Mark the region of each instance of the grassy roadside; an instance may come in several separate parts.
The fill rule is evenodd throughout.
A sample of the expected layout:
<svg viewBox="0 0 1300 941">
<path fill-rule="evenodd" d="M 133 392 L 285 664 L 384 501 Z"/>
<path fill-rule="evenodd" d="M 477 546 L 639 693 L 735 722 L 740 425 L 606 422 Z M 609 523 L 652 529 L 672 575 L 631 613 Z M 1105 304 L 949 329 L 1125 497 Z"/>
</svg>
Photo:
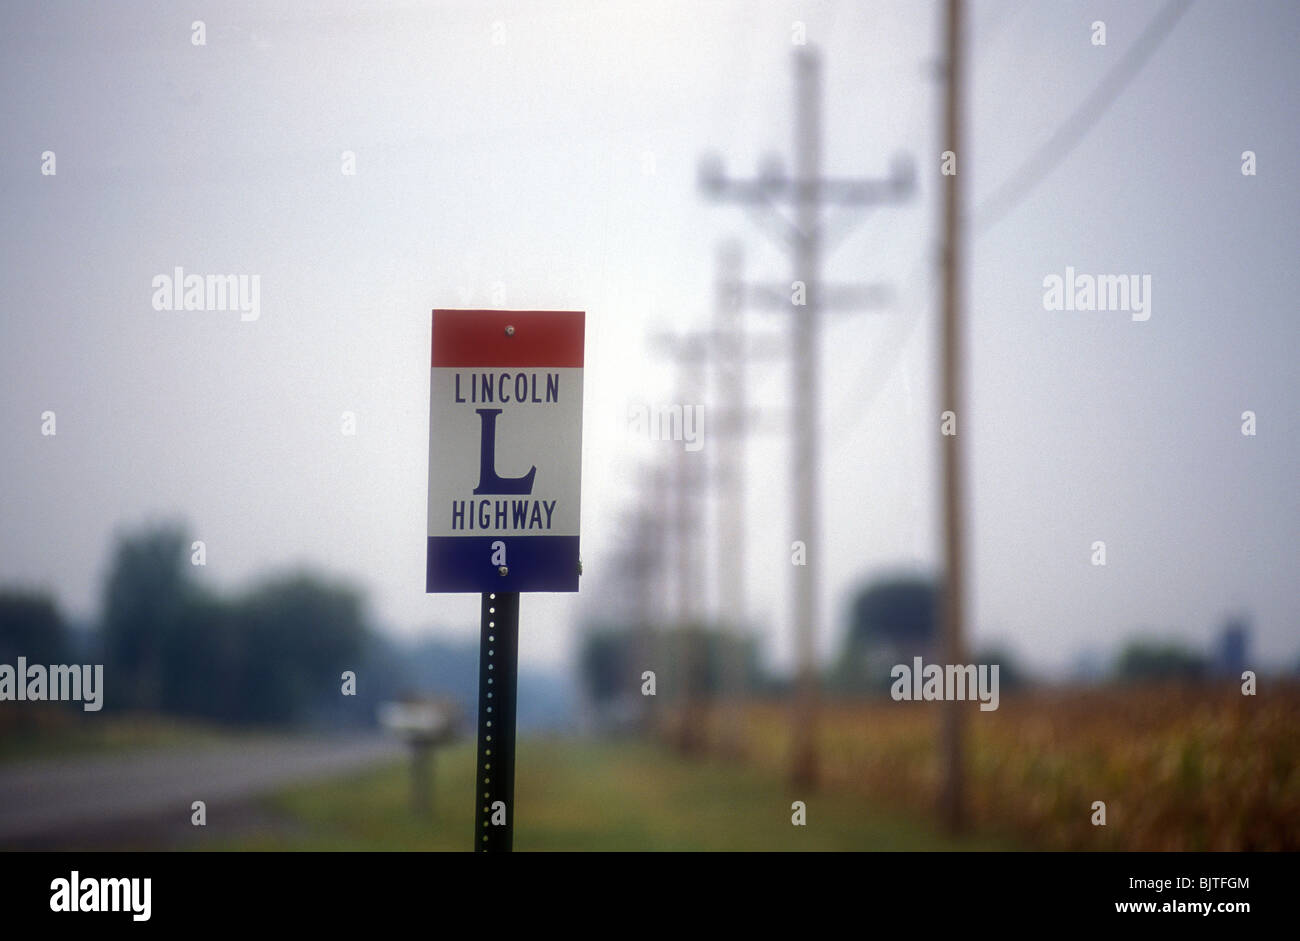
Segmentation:
<svg viewBox="0 0 1300 941">
<path fill-rule="evenodd" d="M 728 764 L 688 761 L 651 744 L 537 740 L 520 743 L 517 766 L 515 846 L 516 850 L 926 850 L 1015 849 L 1015 844 L 985 836 L 950 841 L 927 822 L 875 810 L 859 798 L 835 793 L 796 794 L 780 779 L 764 771 Z M 321 784 L 290 789 L 262 803 L 253 823 L 234 832 L 215 818 L 192 848 L 219 850 L 468 850 L 473 843 L 472 744 L 464 743 L 439 755 L 432 813 L 423 820 L 411 811 L 409 769 L 400 764 Z M 791 825 L 791 802 L 802 799 L 807 805 L 807 826 Z"/>
<path fill-rule="evenodd" d="M 67 710 L 47 710 L 44 715 L 31 713 L 0 728 L 0 765 L 42 759 L 109 754 L 121 751 L 150 748 L 174 748 L 218 744 L 247 739 L 247 734 L 230 733 L 202 724 L 151 715 L 80 715 Z"/>
</svg>

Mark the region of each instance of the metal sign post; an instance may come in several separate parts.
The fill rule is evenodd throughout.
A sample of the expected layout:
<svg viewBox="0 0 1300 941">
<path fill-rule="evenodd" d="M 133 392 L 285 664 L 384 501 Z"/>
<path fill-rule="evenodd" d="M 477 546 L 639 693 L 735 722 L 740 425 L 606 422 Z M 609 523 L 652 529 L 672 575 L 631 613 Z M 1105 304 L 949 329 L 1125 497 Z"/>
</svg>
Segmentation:
<svg viewBox="0 0 1300 941">
<path fill-rule="evenodd" d="M 519 592 L 483 593 L 481 605 L 476 790 L 483 796 L 478 805 L 475 848 L 481 852 L 508 852 L 512 850 L 513 836 L 514 784 Z"/>
<path fill-rule="evenodd" d="M 473 592 L 481 594 L 477 757 L 475 769 L 475 851 L 511 851 L 513 842 L 515 741 L 519 596 L 522 591 L 570 592 L 578 590 L 584 323 L 583 312 L 464 310 L 437 310 L 433 312 L 426 592 Z"/>
</svg>

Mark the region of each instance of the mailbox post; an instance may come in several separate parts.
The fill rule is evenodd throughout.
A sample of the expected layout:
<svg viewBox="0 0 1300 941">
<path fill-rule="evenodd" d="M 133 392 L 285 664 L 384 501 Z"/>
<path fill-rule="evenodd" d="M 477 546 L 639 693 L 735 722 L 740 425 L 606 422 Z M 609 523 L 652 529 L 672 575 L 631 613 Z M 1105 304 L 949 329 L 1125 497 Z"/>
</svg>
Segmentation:
<svg viewBox="0 0 1300 941">
<path fill-rule="evenodd" d="M 411 803 L 413 813 L 418 816 L 427 816 L 432 814 L 431 797 L 434 785 L 434 765 L 436 749 L 456 739 L 462 711 L 456 705 L 447 701 L 434 699 L 413 699 L 401 702 L 381 704 L 379 711 L 381 724 L 404 740 L 411 749 Z"/>
</svg>

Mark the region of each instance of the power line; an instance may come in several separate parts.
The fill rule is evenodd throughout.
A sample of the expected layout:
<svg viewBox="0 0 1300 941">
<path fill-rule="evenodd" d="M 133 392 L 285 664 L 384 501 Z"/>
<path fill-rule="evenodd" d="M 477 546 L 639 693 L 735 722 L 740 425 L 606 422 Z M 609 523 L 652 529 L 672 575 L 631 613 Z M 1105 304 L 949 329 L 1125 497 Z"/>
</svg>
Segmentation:
<svg viewBox="0 0 1300 941">
<path fill-rule="evenodd" d="M 982 230 L 992 226 L 1002 219 L 1078 145 L 1151 57 L 1191 5 L 1192 0 L 1169 0 L 1111 71 L 1084 101 L 1031 156 L 1028 160 L 982 203 L 976 212 L 975 227 Z"/>
<path fill-rule="evenodd" d="M 973 238 L 981 235 L 1004 217 L 1077 146 L 1173 29 L 1194 0 L 1169 0 L 1120 61 L 1075 111 L 1032 156 L 978 207 L 971 233 Z M 865 406 L 873 400 L 887 381 L 892 370 L 875 370 L 876 360 L 871 360 L 863 372 L 863 377 L 875 373 L 877 380 L 870 395 L 863 399 L 862 390 L 865 380 L 854 384 L 854 399 L 859 409 L 841 409 L 839 413 L 854 415 L 832 438 L 842 446 L 848 443 L 848 432 L 858 427 L 867 411 Z M 912 267 L 900 284 L 910 288 L 919 281 L 932 289 L 934 282 L 933 257 L 927 252 Z M 896 353 L 907 343 L 923 312 L 915 309 L 912 314 L 890 320 L 900 328 L 890 339 Z M 929 303 L 923 298 L 918 305 L 925 308 Z M 900 291 L 900 299 L 911 292 Z"/>
</svg>

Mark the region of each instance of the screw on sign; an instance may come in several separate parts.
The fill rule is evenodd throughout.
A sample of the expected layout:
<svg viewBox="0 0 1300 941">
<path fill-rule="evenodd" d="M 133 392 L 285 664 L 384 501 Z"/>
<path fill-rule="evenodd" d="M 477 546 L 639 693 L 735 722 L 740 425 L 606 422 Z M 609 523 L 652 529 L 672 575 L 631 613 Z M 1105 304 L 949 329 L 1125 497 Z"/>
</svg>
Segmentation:
<svg viewBox="0 0 1300 941">
<path fill-rule="evenodd" d="M 519 594 L 526 591 L 567 592 L 578 591 L 584 327 L 584 312 L 556 311 L 434 310 L 432 314 L 432 353 L 426 591 L 481 593 L 475 849 L 483 852 L 512 849 Z"/>
</svg>

